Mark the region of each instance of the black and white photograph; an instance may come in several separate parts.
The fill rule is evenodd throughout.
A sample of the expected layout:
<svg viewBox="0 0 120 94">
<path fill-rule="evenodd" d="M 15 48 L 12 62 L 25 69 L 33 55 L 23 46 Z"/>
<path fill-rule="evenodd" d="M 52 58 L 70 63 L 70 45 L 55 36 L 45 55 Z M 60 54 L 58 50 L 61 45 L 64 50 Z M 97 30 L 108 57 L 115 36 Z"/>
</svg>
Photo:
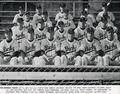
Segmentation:
<svg viewBox="0 0 120 94">
<path fill-rule="evenodd" d="M 83 85 L 87 85 L 91 86 L 96 85 L 100 86 L 101 85 L 120 85 L 120 0 L 0 0 L 0 86 L 18 85 L 23 86 L 31 85 L 38 86 L 52 85 L 56 86 L 61 85 L 72 86 L 76 85 L 80 86 Z"/>
</svg>

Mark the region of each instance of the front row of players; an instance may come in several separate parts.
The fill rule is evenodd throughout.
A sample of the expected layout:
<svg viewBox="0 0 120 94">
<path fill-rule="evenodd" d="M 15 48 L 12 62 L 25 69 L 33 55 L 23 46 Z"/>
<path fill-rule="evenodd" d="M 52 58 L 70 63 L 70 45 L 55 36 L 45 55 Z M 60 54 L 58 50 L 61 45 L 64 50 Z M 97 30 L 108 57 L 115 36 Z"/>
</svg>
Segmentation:
<svg viewBox="0 0 120 94">
<path fill-rule="evenodd" d="M 13 34 L 11 29 L 7 30 L 5 33 L 6 40 L 5 38 L 0 44 L 0 62 L 1 64 L 20 65 L 31 65 L 42 66 L 47 65 L 64 66 L 68 65 L 83 66 L 90 65 L 107 66 L 116 64 L 119 65 L 120 59 L 119 60 L 120 52 L 120 44 L 119 42 L 114 36 L 113 28 L 110 26 L 105 30 L 107 31 L 106 36 L 106 38 L 100 41 L 96 38 L 94 36 L 94 32 L 95 32 L 94 28 L 90 27 L 87 27 L 86 29 L 85 36 L 86 37 L 79 41 L 74 37 L 74 30 L 70 28 L 66 34 L 65 32 L 62 28 L 55 32 L 53 27 L 48 27 L 48 29 L 46 35 L 47 38 L 44 39 L 40 41 L 36 40 L 34 31 L 32 28 L 28 30 L 27 37 L 25 40 L 24 38 L 20 41 L 19 42 L 12 38 Z"/>
</svg>

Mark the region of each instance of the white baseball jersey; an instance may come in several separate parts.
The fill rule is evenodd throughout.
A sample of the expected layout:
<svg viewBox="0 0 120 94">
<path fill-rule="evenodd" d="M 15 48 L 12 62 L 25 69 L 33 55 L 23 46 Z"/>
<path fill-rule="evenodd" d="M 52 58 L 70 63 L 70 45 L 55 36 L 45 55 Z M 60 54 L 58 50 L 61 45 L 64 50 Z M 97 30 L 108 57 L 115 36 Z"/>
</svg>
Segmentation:
<svg viewBox="0 0 120 94">
<path fill-rule="evenodd" d="M 12 38 L 18 41 L 20 41 L 22 39 L 27 38 L 28 29 L 27 31 L 27 29 L 23 27 L 23 29 L 21 31 L 17 25 L 14 29 L 12 29 L 13 34 Z"/>
<path fill-rule="evenodd" d="M 101 41 L 103 51 L 105 51 L 106 55 L 110 55 L 111 56 L 115 55 L 119 50 L 120 52 L 120 42 L 114 38 L 112 41 L 110 41 L 106 38 L 107 39 L 102 40 L 102 43 Z"/>
<path fill-rule="evenodd" d="M 64 12 L 62 13 L 60 12 L 56 15 L 55 20 L 56 21 L 57 21 L 64 18 L 65 14 Z M 71 14 L 69 14 L 68 17 L 70 20 L 73 20 L 73 18 Z"/>
<path fill-rule="evenodd" d="M 41 46 L 41 50 L 42 48 L 45 52 L 47 57 L 50 58 L 54 57 L 56 54 L 56 50 L 57 52 L 60 48 L 59 44 L 54 40 L 56 39 L 51 40 L 53 41 L 48 40 L 48 38 L 47 38 L 43 40 L 42 39 Z"/>
<path fill-rule="evenodd" d="M 101 45 L 99 41 L 95 39 L 91 42 L 89 42 L 86 38 L 84 39 L 83 39 L 81 43 L 80 50 L 83 50 L 84 51 L 86 55 L 90 56 L 95 55 L 96 51 L 98 51 L 102 49 Z"/>
<path fill-rule="evenodd" d="M 72 58 L 75 54 L 79 47 L 80 46 L 78 41 L 74 40 L 73 42 L 68 42 L 70 41 L 66 40 L 61 44 L 61 50 L 65 51 L 67 54 L 68 59 Z"/>
<path fill-rule="evenodd" d="M 18 42 L 15 41 L 17 40 L 12 40 L 9 44 L 6 40 L 5 38 L 2 42 L 1 40 L 0 47 L 0 51 L 4 52 L 6 55 L 12 55 L 13 53 L 13 52 L 17 51 L 19 47 L 18 46 Z"/>
<path fill-rule="evenodd" d="M 74 28 L 76 27 L 73 21 L 69 19 L 63 19 L 65 18 L 58 20 L 59 23 L 59 21 L 63 21 L 65 26 L 64 29 L 67 31 L 71 28 L 75 29 Z M 58 22 L 57 24 L 58 27 Z"/>
<path fill-rule="evenodd" d="M 25 48 L 25 52 L 27 53 L 27 56 L 33 56 L 36 51 L 40 50 L 41 45 L 40 44 L 39 42 L 34 39 L 32 42 L 31 40 L 31 42 L 26 39 L 24 42 L 23 40 Z"/>
<path fill-rule="evenodd" d="M 80 42 L 85 38 L 86 28 L 83 30 L 79 27 L 78 27 L 74 30 L 75 34 L 75 38 Z"/>
<path fill-rule="evenodd" d="M 67 39 L 67 31 L 64 30 L 62 34 L 59 30 L 59 28 L 55 33 L 54 37 L 57 42 L 62 42 Z"/>
<path fill-rule="evenodd" d="M 46 39 L 47 28 L 42 29 L 44 30 L 39 30 L 39 28 L 36 28 L 35 33 L 34 31 L 35 35 L 35 39 L 40 42 L 44 39 Z"/>
</svg>

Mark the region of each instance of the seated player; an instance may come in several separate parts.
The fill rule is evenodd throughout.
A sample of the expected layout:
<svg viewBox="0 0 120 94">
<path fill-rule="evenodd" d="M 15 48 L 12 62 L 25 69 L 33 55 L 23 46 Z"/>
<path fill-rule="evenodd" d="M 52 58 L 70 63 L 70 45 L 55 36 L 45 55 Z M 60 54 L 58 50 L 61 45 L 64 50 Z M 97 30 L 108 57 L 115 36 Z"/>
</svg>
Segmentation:
<svg viewBox="0 0 120 94">
<path fill-rule="evenodd" d="M 45 26 L 44 20 L 43 19 L 39 19 L 38 22 L 37 29 L 36 27 L 34 34 L 35 32 L 35 39 L 41 43 L 42 40 L 45 39 L 46 39 L 47 28 Z"/>
<path fill-rule="evenodd" d="M 57 21 L 60 22 L 58 21 L 63 21 L 65 26 L 64 29 L 67 31 L 71 28 L 75 29 L 74 28 L 76 27 L 73 21 L 68 18 L 69 16 L 68 12 L 70 11 L 68 9 L 64 9 L 66 10 L 63 12 L 65 12 L 64 16 L 65 17 Z M 58 22 L 57 24 L 58 26 Z"/>
<path fill-rule="evenodd" d="M 47 11 L 43 11 L 42 16 L 43 19 L 45 24 L 45 27 L 52 27 L 52 21 L 51 23 L 50 19 L 48 15 L 48 12 Z"/>
<path fill-rule="evenodd" d="M 33 28 L 29 28 L 28 33 L 28 38 L 22 41 L 23 42 L 22 45 L 24 45 L 20 48 L 23 49 L 23 47 L 26 54 L 26 61 L 24 62 L 31 64 L 32 62 L 33 57 L 35 52 L 39 51 L 41 47 L 40 43 L 38 42 L 40 41 L 35 40 L 34 36 L 34 32 Z"/>
<path fill-rule="evenodd" d="M 66 9 L 66 4 L 62 3 L 60 5 L 60 12 L 58 13 L 57 14 L 55 18 L 55 21 L 57 21 L 64 18 L 65 12 L 64 14 L 65 7 Z M 73 18 L 71 14 L 70 13 L 68 17 L 71 21 Z"/>
<path fill-rule="evenodd" d="M 13 34 L 11 29 L 7 30 L 5 32 L 5 38 L 2 42 L 1 40 L 0 47 L 0 52 L 2 52 L 1 55 L 2 56 L 1 59 L 2 63 L 7 64 L 9 64 L 10 59 L 11 61 L 11 56 L 12 56 L 14 52 L 18 50 L 18 44 L 14 39 L 13 41 L 12 36 Z"/>
<path fill-rule="evenodd" d="M 102 51 L 103 53 L 102 48 L 100 42 L 96 39 L 94 37 L 94 29 L 95 28 L 89 27 L 88 26 L 86 34 L 86 38 L 83 39 L 81 43 L 81 45 L 79 51 L 80 51 L 78 56 L 80 57 L 78 58 L 77 59 L 76 65 L 80 65 L 85 66 L 93 63 L 97 63 L 97 66 L 99 62 L 100 64 L 103 60 L 101 56 L 102 56 L 101 53 Z"/>
<path fill-rule="evenodd" d="M 62 41 L 66 40 L 67 34 L 67 32 L 64 28 L 65 26 L 63 21 L 59 21 L 58 24 L 58 28 L 56 32 L 55 30 L 55 35 L 54 36 L 56 41 L 59 42 L 64 42 Z"/>
<path fill-rule="evenodd" d="M 116 65 L 120 64 L 119 61 L 120 63 L 120 56 L 119 58 L 120 54 L 120 42 L 116 39 L 114 35 L 113 28 L 112 27 L 108 27 L 107 30 L 107 37 L 103 40 L 101 41 L 102 47 L 103 51 L 104 49 L 105 55 L 103 58 L 104 60 L 103 66 Z"/>
<path fill-rule="evenodd" d="M 19 42 L 23 39 L 26 38 L 27 38 L 27 34 L 28 30 L 24 27 L 24 20 L 22 18 L 18 18 L 17 21 L 18 26 L 17 26 L 13 29 L 12 30 L 13 34 L 12 38 Z"/>
<path fill-rule="evenodd" d="M 78 27 L 74 30 L 75 34 L 75 38 L 80 42 L 85 38 L 85 34 L 87 26 L 86 21 L 88 20 L 84 17 L 86 16 L 81 16 L 80 21 Z"/>
<path fill-rule="evenodd" d="M 45 51 L 46 59 L 47 59 L 49 64 L 52 64 L 53 63 L 53 59 L 54 59 L 56 55 L 56 51 L 60 49 L 59 47 L 59 43 L 55 41 L 54 36 L 54 28 L 52 27 L 48 27 L 48 32 L 46 33 L 47 37 L 47 38 L 42 41 L 41 44 L 42 47 L 40 48 L 43 49 Z"/>
<path fill-rule="evenodd" d="M 76 39 L 75 41 L 74 34 L 74 29 L 70 28 L 68 31 L 67 39 L 61 43 L 61 49 L 66 52 L 66 55 L 70 64 L 73 64 L 75 62 L 73 61 L 77 51 L 79 47 L 80 46 L 78 41 Z"/>
<path fill-rule="evenodd" d="M 32 27 L 33 23 L 32 25 L 32 21 L 30 17 L 30 13 L 28 12 L 26 12 L 24 16 L 24 27 L 28 29 Z"/>
<path fill-rule="evenodd" d="M 14 16 L 13 22 L 16 26 L 17 24 L 17 19 L 20 18 L 24 18 L 24 10 L 20 5 L 19 9 L 19 13 Z"/>
</svg>

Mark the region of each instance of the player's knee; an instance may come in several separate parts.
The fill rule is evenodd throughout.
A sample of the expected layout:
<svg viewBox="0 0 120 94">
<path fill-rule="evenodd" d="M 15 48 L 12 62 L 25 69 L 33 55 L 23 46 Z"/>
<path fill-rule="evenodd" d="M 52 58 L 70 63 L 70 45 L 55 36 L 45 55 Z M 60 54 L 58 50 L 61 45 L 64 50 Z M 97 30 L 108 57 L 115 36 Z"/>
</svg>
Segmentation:
<svg viewBox="0 0 120 94">
<path fill-rule="evenodd" d="M 81 66 L 82 64 L 82 57 L 81 56 L 77 56 L 74 60 L 75 60 L 75 66 Z"/>
<path fill-rule="evenodd" d="M 64 55 L 62 55 L 61 58 L 61 62 L 63 66 L 67 66 L 68 61 L 66 56 Z"/>
<path fill-rule="evenodd" d="M 10 65 L 17 65 L 18 61 L 18 58 L 16 57 L 12 57 L 10 61 Z"/>
<path fill-rule="evenodd" d="M 18 59 L 18 65 L 22 65 L 25 64 L 25 61 L 23 57 L 21 56 L 19 56 Z"/>
<path fill-rule="evenodd" d="M 60 66 L 61 64 L 61 60 L 60 56 L 56 56 L 53 61 L 55 66 Z"/>
</svg>

